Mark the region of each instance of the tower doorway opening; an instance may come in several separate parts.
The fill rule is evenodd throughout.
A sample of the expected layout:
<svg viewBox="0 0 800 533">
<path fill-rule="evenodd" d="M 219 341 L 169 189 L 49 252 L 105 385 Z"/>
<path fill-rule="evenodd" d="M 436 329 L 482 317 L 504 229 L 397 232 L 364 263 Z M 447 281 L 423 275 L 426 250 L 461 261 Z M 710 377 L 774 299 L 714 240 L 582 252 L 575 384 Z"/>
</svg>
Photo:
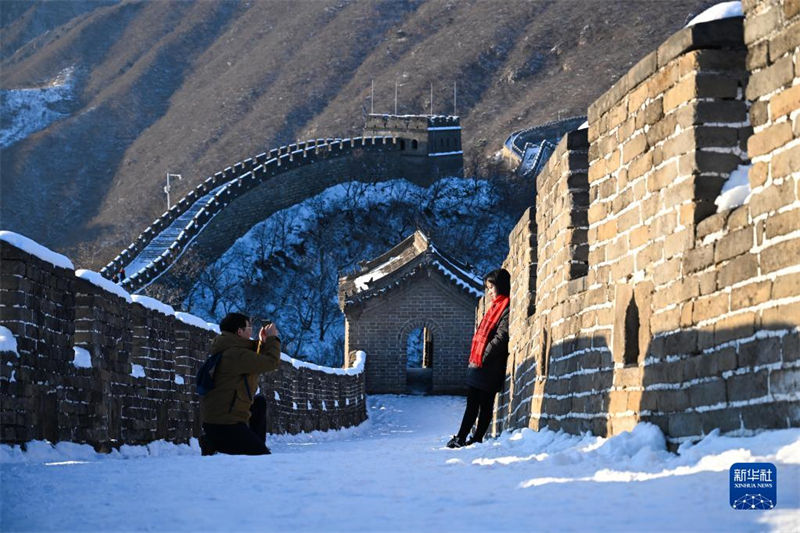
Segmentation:
<svg viewBox="0 0 800 533">
<path fill-rule="evenodd" d="M 431 392 L 433 384 L 433 337 L 428 327 L 420 327 L 411 331 L 406 340 L 406 371 L 407 379 L 406 388 L 408 394 L 427 394 Z"/>
</svg>

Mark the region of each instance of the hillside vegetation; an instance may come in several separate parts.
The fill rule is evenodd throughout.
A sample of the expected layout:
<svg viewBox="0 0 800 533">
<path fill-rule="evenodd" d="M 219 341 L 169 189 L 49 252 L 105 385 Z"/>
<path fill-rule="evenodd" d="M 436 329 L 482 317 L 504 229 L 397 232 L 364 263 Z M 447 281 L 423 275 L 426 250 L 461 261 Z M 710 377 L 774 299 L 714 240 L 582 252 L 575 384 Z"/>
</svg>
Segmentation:
<svg viewBox="0 0 800 533">
<path fill-rule="evenodd" d="M 360 1 L 246 1 L 148 2 L 126 1 L 15 2 L 4 0 L 0 9 L 2 89 L 46 86 L 72 66 L 72 96 L 57 105 L 60 119 L 2 149 L 1 225 L 76 257 L 83 266 L 98 268 L 111 258 L 166 208 L 162 189 L 167 171 L 184 176 L 172 186 L 175 199 L 211 174 L 232 163 L 276 146 L 309 137 L 357 135 L 362 129 L 364 111 L 393 112 L 395 81 L 398 85 L 398 113 L 428 113 L 432 83 L 434 113 L 453 113 L 453 84 L 457 85 L 457 112 L 462 118 L 467 169 L 473 173 L 511 131 L 568 115 L 578 115 L 630 67 L 711 2 L 704 0 L 638 1 Z M 376 99 L 370 101 L 370 85 L 374 79 Z"/>
</svg>

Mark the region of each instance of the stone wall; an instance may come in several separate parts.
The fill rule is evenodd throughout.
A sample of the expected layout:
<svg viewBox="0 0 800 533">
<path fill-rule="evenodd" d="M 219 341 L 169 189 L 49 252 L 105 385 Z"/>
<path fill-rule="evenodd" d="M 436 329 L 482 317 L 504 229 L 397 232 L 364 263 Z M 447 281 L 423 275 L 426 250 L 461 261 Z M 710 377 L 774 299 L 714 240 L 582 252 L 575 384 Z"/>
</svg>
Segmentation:
<svg viewBox="0 0 800 533">
<path fill-rule="evenodd" d="M 792 229 L 798 229 L 798 203 L 790 201 L 797 198 L 797 181 L 800 170 L 800 54 L 800 3 L 796 0 L 745 0 L 743 4 L 746 10 L 744 40 L 748 47 L 747 67 L 751 73 L 746 92 L 747 99 L 752 102 L 749 114 L 754 133 L 747 143 L 748 154 L 753 164 L 749 177 L 752 196 L 747 217 L 749 222 L 757 222 L 767 233 L 766 237 L 787 236 L 778 249 L 781 255 L 798 255 L 798 241 L 790 238 Z"/>
<path fill-rule="evenodd" d="M 745 2 L 748 12 L 743 29 L 741 17 L 700 24 L 679 31 L 637 65 L 589 108 L 589 128 L 566 136 L 537 180 L 535 222 L 527 212 L 512 234 L 506 267 L 512 272 L 511 348 L 506 389 L 498 401 L 495 427 L 544 427 L 605 435 L 627 430 L 640 420 L 659 424 L 672 444 L 719 429 L 729 431 L 800 426 L 800 395 L 797 390 L 800 349 L 800 307 L 797 133 L 797 3 Z M 718 213 L 714 203 L 727 176 L 750 159 L 752 196 L 744 206 Z"/>
<path fill-rule="evenodd" d="M 460 120 L 458 116 L 392 115 L 371 114 L 366 117 L 364 135 L 377 136 L 389 136 L 393 138 L 398 138 L 403 150 L 402 155 L 407 158 L 420 158 L 422 163 L 434 154 L 437 159 L 431 174 L 445 175 L 450 172 L 454 175 L 460 175 L 462 168 L 460 153 L 462 149 Z"/>
<path fill-rule="evenodd" d="M 535 318 L 535 295 L 537 280 L 537 229 L 534 210 L 528 207 L 509 236 L 509 254 L 503 266 L 510 274 L 512 280 L 509 309 L 509 332 L 527 332 L 532 326 L 532 322 Z M 530 395 L 523 394 L 522 389 L 531 389 L 533 377 L 531 365 L 535 360 L 525 356 L 536 349 L 535 343 L 539 340 L 523 335 L 515 335 L 514 342 L 509 343 L 509 361 L 518 361 L 518 364 L 510 364 L 505 383 L 497 399 L 497 412 L 508 415 L 495 418 L 494 430 L 499 432 L 513 420 L 520 420 L 519 428 L 527 425 L 527 417 L 518 413 L 521 405 L 530 406 Z M 476 312 L 475 329 L 479 325 L 479 321 L 485 312 L 485 297 L 481 297 Z M 552 161 L 558 160 L 558 155 L 554 154 Z M 513 407 L 509 404 L 512 400 L 516 403 Z"/>
<path fill-rule="evenodd" d="M 221 171 L 210 176 L 172 206 L 149 226 L 125 249 L 99 272 L 109 280 L 122 268 L 126 266 L 164 229 L 168 227 L 179 217 L 188 211 L 194 203 L 224 183 L 252 174 L 257 168 L 274 159 L 289 158 L 297 151 L 305 152 L 330 145 L 335 142 L 341 143 L 339 139 L 323 138 L 286 145 L 237 162 Z M 233 191 L 221 191 L 212 209 L 205 209 L 203 213 L 196 214 L 193 218 L 194 223 L 188 232 L 193 237 L 197 229 L 210 219 L 215 212 L 213 208 L 226 203 Z M 139 288 L 129 284 L 130 289 Z"/>
<path fill-rule="evenodd" d="M 213 261 L 254 225 L 278 210 L 294 205 L 336 184 L 351 181 L 373 182 L 404 178 L 419 185 L 428 186 L 440 176 L 463 174 L 463 162 L 460 150 L 460 126 L 453 130 L 425 132 L 432 137 L 446 136 L 448 144 L 458 144 L 459 151 L 429 158 L 427 141 L 413 148 L 411 139 L 376 135 L 346 139 L 317 139 L 281 147 L 239 162 L 208 178 L 143 231 L 138 238 L 100 271 L 109 279 L 117 272 L 131 263 L 146 246 L 202 198 L 206 204 L 196 212 L 161 255 L 139 273 L 127 272 L 129 277 L 123 284 L 127 290 L 136 291 L 158 279 L 151 293 L 161 295 L 163 287 L 171 287 L 175 302 L 183 298 L 174 289 L 182 285 L 181 277 L 197 263 Z M 425 125 L 429 122 L 449 128 L 459 120 L 453 117 L 421 117 Z M 206 196 L 214 190 L 214 197 Z M 172 275 L 162 276 L 170 270 Z"/>
<path fill-rule="evenodd" d="M 0 351 L 0 393 L 3 399 L 0 409 L 0 443 L 22 443 L 36 439 L 90 443 L 102 451 L 123 444 L 143 444 L 160 439 L 182 443 L 200 434 L 199 408 L 194 381 L 196 371 L 207 356 L 212 331 L 185 323 L 174 316 L 126 299 L 81 278 L 71 269 L 58 266 L 0 239 L 0 324 L 12 332 L 18 351 Z M 268 401 L 268 430 L 272 433 L 324 430 L 355 425 L 366 419 L 363 370 L 345 371 L 312 367 L 286 357 L 277 372 L 263 376 L 259 384 Z M 75 349 L 86 350 L 91 358 L 91 367 L 76 365 Z"/>
<path fill-rule="evenodd" d="M 350 148 L 347 142 L 342 149 L 334 147 L 331 152 L 322 149 L 319 153 L 311 152 L 294 155 L 292 161 L 283 161 L 280 165 L 268 164 L 258 169 L 254 178 L 261 185 L 233 195 L 227 203 L 199 234 L 193 245 L 200 255 L 215 258 L 228 250 L 235 240 L 273 213 L 301 202 L 337 184 L 352 181 L 373 182 L 403 177 L 405 172 L 394 152 L 400 148 L 390 140 L 386 145 L 378 144 L 373 148 L 368 143 L 367 148 Z M 427 187 L 430 183 L 430 177 L 412 176 L 411 181 Z"/>
<path fill-rule="evenodd" d="M 264 375 L 260 382 L 261 393 L 267 398 L 267 413 L 271 433 L 294 433 L 318 430 L 324 431 L 357 425 L 367 419 L 364 375 L 363 368 L 364 356 L 362 351 L 358 357 L 353 353 L 353 367 L 346 369 L 331 369 L 290 359 L 283 355 L 283 362 L 276 372 Z"/>
</svg>

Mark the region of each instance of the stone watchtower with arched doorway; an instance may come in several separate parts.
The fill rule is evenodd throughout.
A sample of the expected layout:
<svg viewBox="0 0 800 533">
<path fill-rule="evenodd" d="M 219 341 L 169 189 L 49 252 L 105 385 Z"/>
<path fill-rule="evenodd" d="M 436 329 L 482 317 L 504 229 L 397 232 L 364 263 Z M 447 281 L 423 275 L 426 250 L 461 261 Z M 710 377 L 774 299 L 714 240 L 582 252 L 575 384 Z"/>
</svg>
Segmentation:
<svg viewBox="0 0 800 533">
<path fill-rule="evenodd" d="M 465 378 L 477 302 L 482 293 L 482 280 L 471 272 L 468 267 L 437 249 L 424 233 L 417 231 L 396 246 L 374 259 L 360 263 L 360 270 L 339 280 L 339 305 L 345 316 L 345 365 L 351 365 L 353 357 L 347 356 L 360 349 L 366 353 L 366 393 L 462 393 L 465 389 Z"/>
</svg>

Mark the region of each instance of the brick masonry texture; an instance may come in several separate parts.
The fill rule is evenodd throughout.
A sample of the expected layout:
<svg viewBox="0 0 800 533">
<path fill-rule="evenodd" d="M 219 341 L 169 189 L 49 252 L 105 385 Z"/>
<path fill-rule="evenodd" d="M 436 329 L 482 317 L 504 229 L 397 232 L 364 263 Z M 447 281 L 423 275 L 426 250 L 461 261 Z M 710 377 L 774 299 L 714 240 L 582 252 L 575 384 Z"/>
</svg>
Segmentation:
<svg viewBox="0 0 800 533">
<path fill-rule="evenodd" d="M 464 393 L 466 389 L 465 380 L 471 340 L 474 326 L 476 298 L 457 287 L 436 268 L 424 267 L 398 285 L 361 303 L 349 304 L 344 308 L 346 333 L 345 350 L 362 350 L 367 353 L 366 366 L 366 393 L 405 393 L 407 389 L 407 343 L 409 335 L 417 328 L 428 327 L 433 338 L 432 394 Z"/>
<path fill-rule="evenodd" d="M 517 427 L 548 428 L 608 435 L 629 429 L 640 420 L 656 423 L 673 446 L 718 428 L 725 432 L 800 426 L 800 392 L 793 385 L 800 375 L 800 178 L 799 17 L 796 1 L 745 1 L 746 16 L 701 24 L 679 31 L 641 61 L 588 109 L 588 129 L 570 133 L 562 140 L 537 180 L 537 199 L 509 236 L 510 252 L 504 266 L 512 273 L 511 342 L 506 384 L 496 403 L 494 431 Z M 750 164 L 751 198 L 742 206 L 717 214 L 714 202 L 727 176 L 739 166 Z"/>
<path fill-rule="evenodd" d="M 103 451 L 124 444 L 143 444 L 160 439 L 183 444 L 200 433 L 199 408 L 194 381 L 196 371 L 207 356 L 212 333 L 124 299 L 75 276 L 73 271 L 53 266 L 5 242 L 0 242 L 0 323 L 11 331 L 17 343 L 17 352 L 0 352 L 0 443 L 22 443 L 37 439 L 88 443 Z M 262 376 L 260 387 L 268 403 L 268 430 L 273 433 L 325 430 L 356 425 L 366 419 L 364 373 L 350 375 L 332 374 L 283 362 L 277 372 Z M 93 359 L 91 368 L 77 368 L 73 363 L 75 347 L 87 350 Z M 133 377 L 134 364 L 143 368 L 145 377 Z"/>
</svg>

